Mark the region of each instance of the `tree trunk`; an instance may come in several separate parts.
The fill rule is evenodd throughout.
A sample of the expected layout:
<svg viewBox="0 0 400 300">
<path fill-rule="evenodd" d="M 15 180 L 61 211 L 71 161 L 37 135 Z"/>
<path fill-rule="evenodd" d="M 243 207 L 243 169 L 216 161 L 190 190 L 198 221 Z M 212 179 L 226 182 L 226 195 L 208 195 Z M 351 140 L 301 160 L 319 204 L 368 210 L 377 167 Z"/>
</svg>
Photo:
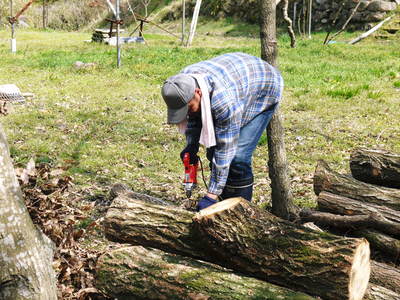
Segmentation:
<svg viewBox="0 0 400 300">
<path fill-rule="evenodd" d="M 364 203 L 356 200 L 326 192 L 321 192 L 318 197 L 317 201 L 319 210 L 343 215 L 360 215 L 379 214 L 386 218 L 386 219 L 400 225 L 400 212 L 386 207 L 374 204 L 368 203 Z"/>
<path fill-rule="evenodd" d="M 299 209 L 293 204 L 293 197 L 290 188 L 290 181 L 288 173 L 288 165 L 286 156 L 286 152 L 284 140 L 284 129 L 282 123 L 282 119 L 278 108 L 267 127 L 267 135 L 269 155 L 268 168 L 269 166 L 269 176 L 271 181 L 272 199 L 272 212 L 279 217 L 286 219 L 293 219 L 297 216 Z M 261 57 L 271 65 L 276 66 L 277 62 L 276 20 L 276 4 L 275 0 L 260 0 L 261 17 L 260 22 Z"/>
<path fill-rule="evenodd" d="M 349 293 L 354 294 L 352 299 L 361 299 L 367 285 L 369 274 L 369 245 L 364 239 L 343 238 L 323 233 L 317 233 L 284 221 L 238 198 L 229 199 L 218 203 L 197 214 L 193 222 L 194 213 L 176 208 L 154 205 L 120 196 L 116 198 L 107 213 L 105 220 L 106 236 L 115 241 L 143 245 L 216 263 L 263 280 L 329 299 L 348 299 Z M 355 286 L 361 287 L 355 292 Z"/>
<path fill-rule="evenodd" d="M 353 177 L 363 182 L 370 183 L 393 188 L 400 188 L 400 156 L 386 151 L 378 150 L 358 149 L 351 154 L 350 161 L 350 166 Z"/>
<path fill-rule="evenodd" d="M 302 293 L 294 292 L 260 280 L 235 274 L 231 271 L 218 266 L 173 254 L 169 254 L 159 250 L 143 248 L 139 246 L 116 249 L 102 255 L 97 262 L 96 273 L 96 287 L 111 297 L 121 299 L 144 299 L 148 300 L 169 299 L 183 300 L 192 299 L 239 300 L 244 299 L 297 299 L 310 300 L 315 299 Z"/>
<path fill-rule="evenodd" d="M 381 263 L 375 261 L 371 261 L 371 270 L 370 283 L 380 286 L 384 287 L 397 293 L 400 294 L 400 270 L 387 264 Z"/>
<path fill-rule="evenodd" d="M 56 290 L 56 279 L 54 271 L 52 268 L 53 252 L 51 241 L 35 227 L 25 206 L 22 195 L 14 170 L 10 156 L 6 139 L 3 129 L 0 124 L 0 271 L 0 299 L 9 300 L 21 300 L 25 299 L 34 300 L 42 300 L 57 299 Z"/>
<path fill-rule="evenodd" d="M 295 48 L 296 46 L 296 39 L 295 34 L 293 28 L 293 23 L 289 16 L 288 17 L 288 12 L 289 0 L 283 0 L 283 8 L 282 8 L 284 19 L 287 24 L 287 28 L 288 34 L 290 38 L 291 42 L 291 48 Z"/>
<path fill-rule="evenodd" d="M 364 229 L 353 232 L 355 236 L 362 237 L 366 238 L 370 244 L 372 249 L 376 250 L 383 254 L 385 259 L 389 260 L 395 263 L 400 263 L 400 240 L 394 238 L 387 235 L 371 229 Z"/>
<path fill-rule="evenodd" d="M 327 163 L 323 161 L 319 161 L 314 176 L 314 190 L 317 195 L 324 191 L 358 200 L 362 202 L 374 203 L 382 206 L 386 206 L 400 211 L 400 191 L 396 189 L 386 188 L 364 183 L 355 179 L 350 176 L 340 174 L 332 170 L 328 167 Z"/>
</svg>

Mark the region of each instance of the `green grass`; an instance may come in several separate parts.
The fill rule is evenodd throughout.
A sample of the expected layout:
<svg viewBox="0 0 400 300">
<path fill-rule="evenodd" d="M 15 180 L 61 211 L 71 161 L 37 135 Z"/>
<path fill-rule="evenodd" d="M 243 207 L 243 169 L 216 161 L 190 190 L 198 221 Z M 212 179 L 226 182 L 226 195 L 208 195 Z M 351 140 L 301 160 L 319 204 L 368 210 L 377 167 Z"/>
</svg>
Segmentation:
<svg viewBox="0 0 400 300">
<path fill-rule="evenodd" d="M 82 42 L 90 37 L 89 33 L 18 31 L 18 54 L 9 53 L 8 31 L 0 31 L 0 84 L 15 83 L 25 92 L 32 92 L 37 96 L 23 105 L 14 105 L 10 114 L 0 119 L 6 130 L 15 164 L 23 166 L 33 156 L 37 161 L 65 167 L 73 178 L 77 190 L 91 189 L 98 192 L 105 191 L 113 182 L 122 182 L 131 186 L 134 190 L 180 201 L 185 198 L 181 186 L 183 168 L 178 155 L 184 144 L 184 137 L 178 134 L 176 128 L 166 125 L 166 109 L 159 92 L 164 79 L 178 72 L 186 65 L 227 52 L 240 51 L 255 55 L 260 53 L 259 43 L 255 27 L 235 25 L 231 22 L 203 23 L 192 49 L 182 48 L 174 38 L 156 33 L 145 35 L 149 45 L 128 45 L 123 48 L 121 69 L 116 68 L 116 50 L 110 47 Z M 288 37 L 282 34 L 279 39 L 279 65 L 286 85 L 282 109 L 286 131 L 286 145 L 295 200 L 302 205 L 312 205 L 315 198 L 312 191 L 312 175 L 318 159 L 327 159 L 336 170 L 347 172 L 349 155 L 354 146 L 381 147 L 400 153 L 398 120 L 400 120 L 399 95 L 400 51 L 396 43 L 367 40 L 352 46 L 341 43 L 323 46 L 324 33 L 314 34 L 313 39 L 299 39 L 297 49 L 291 49 Z M 258 202 L 269 200 L 269 182 L 267 174 L 267 145 L 264 137 L 254 157 L 254 165 L 256 180 L 255 197 Z M 97 63 L 96 67 L 85 70 L 77 70 L 72 65 L 77 60 Z M 342 40 L 347 40 L 356 35 L 343 34 Z M 219 34 L 206 34 L 216 27 Z M 199 196 L 205 191 L 202 185 Z"/>
</svg>

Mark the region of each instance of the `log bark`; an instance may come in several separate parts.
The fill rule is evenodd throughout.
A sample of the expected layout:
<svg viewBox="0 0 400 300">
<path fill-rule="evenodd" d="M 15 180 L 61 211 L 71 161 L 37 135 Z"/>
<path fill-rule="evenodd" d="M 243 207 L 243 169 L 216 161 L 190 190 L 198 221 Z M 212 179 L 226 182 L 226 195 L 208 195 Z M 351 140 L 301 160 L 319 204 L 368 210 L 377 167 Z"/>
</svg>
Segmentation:
<svg viewBox="0 0 400 300">
<path fill-rule="evenodd" d="M 211 264 L 153 249 L 149 249 L 139 246 L 134 246 L 113 250 L 102 255 L 97 262 L 96 271 L 96 287 L 111 297 L 119 299 L 144 299 L 148 300 L 169 299 L 183 300 L 192 299 L 239 300 L 244 299 L 272 299 L 311 300 L 315 298 L 296 292 L 253 278 L 235 274 L 230 270 Z"/>
<path fill-rule="evenodd" d="M 52 269 L 53 251 L 51 241 L 40 231 L 34 225 L 30 217 L 23 200 L 22 195 L 14 170 L 5 136 L 3 129 L 0 124 L 0 271 L 0 299 L 9 300 L 22 300 L 26 299 L 35 300 L 40 300 L 57 299 L 56 288 L 56 279 L 54 270 Z"/>
<path fill-rule="evenodd" d="M 366 300 L 398 300 L 400 299 L 400 295 L 397 293 L 381 286 L 370 284 L 367 291 L 366 296 L 363 298 Z"/>
<path fill-rule="evenodd" d="M 351 154 L 350 161 L 350 168 L 353 177 L 363 182 L 370 183 L 393 188 L 400 188 L 400 155 L 381 150 L 358 149 Z"/>
<path fill-rule="evenodd" d="M 258 208 L 239 198 L 229 199 L 218 203 L 200 212 L 197 216 L 190 212 L 172 207 L 159 206 L 118 196 L 108 211 L 105 220 L 106 237 L 116 241 L 147 246 L 212 262 L 254 277 L 279 285 L 291 288 L 328 299 L 361 299 L 367 286 L 369 274 L 369 246 L 366 240 L 339 237 L 325 233 L 318 233 L 282 220 L 265 211 Z"/>
<path fill-rule="evenodd" d="M 355 230 L 368 228 L 377 230 L 386 233 L 395 237 L 400 237 L 400 224 L 398 223 L 392 222 L 384 218 L 382 215 L 373 213 L 366 215 L 355 215 L 351 216 L 345 215 L 339 215 L 330 213 L 308 210 L 301 210 L 300 216 L 303 222 L 313 222 L 320 226 L 331 226 L 335 228 L 343 229 L 348 230 Z"/>
<path fill-rule="evenodd" d="M 314 190 L 317 196 L 323 191 L 324 191 L 358 200 L 362 202 L 372 203 L 392 208 L 396 210 L 400 210 L 400 191 L 396 189 L 376 186 L 359 181 L 347 175 L 340 174 L 330 169 L 327 163 L 323 161 L 319 161 L 314 176 Z"/>
<path fill-rule="evenodd" d="M 369 203 L 364 203 L 356 200 L 326 192 L 321 192 L 318 197 L 317 201 L 319 210 L 343 215 L 360 215 L 379 214 L 388 220 L 393 222 L 400 225 L 400 212 L 386 207 L 373 204 Z"/>
<path fill-rule="evenodd" d="M 371 270 L 370 283 L 387 288 L 388 289 L 399 294 L 400 298 L 400 269 L 394 267 L 387 264 L 382 263 L 372 260 L 371 263 Z"/>
<path fill-rule="evenodd" d="M 387 235 L 371 229 L 364 229 L 362 230 L 354 231 L 354 235 L 359 237 L 363 237 L 367 239 L 370 244 L 372 249 L 376 250 L 383 254 L 385 258 L 395 263 L 400 263 L 400 240 L 394 238 Z"/>
</svg>

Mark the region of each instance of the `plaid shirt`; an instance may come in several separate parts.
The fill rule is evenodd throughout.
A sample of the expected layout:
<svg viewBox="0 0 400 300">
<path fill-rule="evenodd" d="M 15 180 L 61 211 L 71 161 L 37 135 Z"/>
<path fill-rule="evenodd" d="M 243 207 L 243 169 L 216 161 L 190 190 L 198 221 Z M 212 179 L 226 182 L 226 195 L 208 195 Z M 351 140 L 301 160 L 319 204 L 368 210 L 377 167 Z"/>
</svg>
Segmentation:
<svg viewBox="0 0 400 300">
<path fill-rule="evenodd" d="M 210 97 L 212 115 L 214 123 L 216 139 L 217 143 L 212 164 L 211 178 L 208 192 L 219 195 L 225 187 L 230 165 L 235 155 L 240 129 L 261 113 L 280 101 L 283 88 L 283 80 L 279 72 L 273 67 L 261 59 L 244 53 L 228 53 L 209 60 L 200 62 L 186 67 L 181 73 L 199 73 L 204 75 Z M 201 130 L 201 118 L 189 118 L 186 133 L 187 144 L 198 144 Z"/>
</svg>

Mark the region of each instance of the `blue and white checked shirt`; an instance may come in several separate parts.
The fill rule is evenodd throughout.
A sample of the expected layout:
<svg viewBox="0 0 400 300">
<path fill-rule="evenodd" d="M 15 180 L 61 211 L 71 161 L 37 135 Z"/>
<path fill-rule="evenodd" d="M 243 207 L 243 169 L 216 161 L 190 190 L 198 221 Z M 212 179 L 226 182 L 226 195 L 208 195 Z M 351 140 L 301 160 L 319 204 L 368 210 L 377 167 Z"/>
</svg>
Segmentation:
<svg viewBox="0 0 400 300">
<path fill-rule="evenodd" d="M 213 194 L 220 195 L 225 186 L 229 171 L 230 165 L 235 155 L 240 129 L 261 113 L 280 101 L 283 89 L 283 80 L 278 70 L 259 58 L 240 52 L 226 54 L 185 67 L 182 73 L 197 73 L 205 75 L 205 79 L 210 97 L 212 114 L 217 144 L 214 155 L 210 182 L 208 192 Z M 198 144 L 201 130 L 201 119 L 189 118 L 186 133 L 187 144 Z"/>
</svg>

